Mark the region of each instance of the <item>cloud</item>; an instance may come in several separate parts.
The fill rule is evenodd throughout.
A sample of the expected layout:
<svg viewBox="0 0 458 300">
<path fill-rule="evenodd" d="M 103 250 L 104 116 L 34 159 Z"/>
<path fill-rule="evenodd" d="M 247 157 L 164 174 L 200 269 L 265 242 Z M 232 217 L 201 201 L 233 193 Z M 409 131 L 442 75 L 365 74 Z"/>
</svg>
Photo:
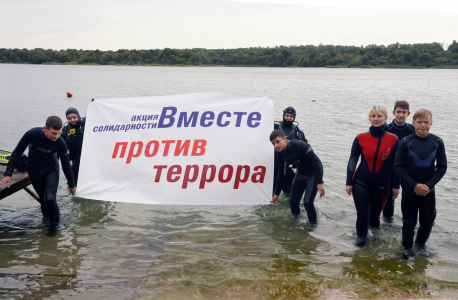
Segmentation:
<svg viewBox="0 0 458 300">
<path fill-rule="evenodd" d="M 429 1 L 419 0 L 414 1 L 410 0 L 390 0 L 378 1 L 356 0 L 319 0 L 321 1 L 313 0 L 222 0 L 225 1 L 247 2 L 254 3 L 266 3 L 289 4 L 300 5 L 321 6 L 328 7 L 351 8 L 376 9 L 388 10 L 405 11 L 426 12 L 430 13 L 434 12 L 439 13 L 449 13 L 458 14 L 458 1 L 442 0 Z"/>
<path fill-rule="evenodd" d="M 458 31 L 458 18 L 452 14 L 392 11 L 369 9 L 343 8 L 272 3 L 261 3 L 212 0 L 171 0 L 167 1 L 123 0 L 104 1 L 96 0 L 76 0 L 69 2 L 53 0 L 0 1 L 0 47 L 13 48 L 40 48 L 61 50 L 69 48 L 110 50 L 127 49 L 202 48 L 208 49 L 287 45 L 324 44 L 361 45 L 374 44 L 411 43 L 453 41 Z"/>
</svg>

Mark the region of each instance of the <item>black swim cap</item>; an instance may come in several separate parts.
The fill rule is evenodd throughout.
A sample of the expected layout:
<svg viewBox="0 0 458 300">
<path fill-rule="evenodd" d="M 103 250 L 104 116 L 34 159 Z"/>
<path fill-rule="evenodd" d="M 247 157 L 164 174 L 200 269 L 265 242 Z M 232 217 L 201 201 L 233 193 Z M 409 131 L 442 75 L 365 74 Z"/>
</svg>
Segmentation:
<svg viewBox="0 0 458 300">
<path fill-rule="evenodd" d="M 285 108 L 283 111 L 284 114 L 288 113 L 289 114 L 293 114 L 295 118 L 296 116 L 296 111 L 293 107 L 289 106 L 290 107 Z"/>
<path fill-rule="evenodd" d="M 289 106 L 283 110 L 283 119 L 282 126 L 286 128 L 291 128 L 293 124 L 294 121 L 293 122 L 285 120 L 285 115 L 286 113 L 294 115 L 294 119 L 296 118 L 296 111 L 293 107 Z"/>
<path fill-rule="evenodd" d="M 72 114 L 76 114 L 79 118 L 79 113 L 77 109 L 72 107 L 69 107 L 66 111 L 66 116 L 69 116 L 67 115 L 74 113 Z"/>
<path fill-rule="evenodd" d="M 72 107 L 69 107 L 66 111 L 66 117 L 70 114 L 76 114 L 78 118 L 78 122 L 74 125 L 70 124 L 68 125 L 72 128 L 78 128 L 80 126 L 81 122 L 81 118 L 79 113 L 77 109 Z"/>
</svg>

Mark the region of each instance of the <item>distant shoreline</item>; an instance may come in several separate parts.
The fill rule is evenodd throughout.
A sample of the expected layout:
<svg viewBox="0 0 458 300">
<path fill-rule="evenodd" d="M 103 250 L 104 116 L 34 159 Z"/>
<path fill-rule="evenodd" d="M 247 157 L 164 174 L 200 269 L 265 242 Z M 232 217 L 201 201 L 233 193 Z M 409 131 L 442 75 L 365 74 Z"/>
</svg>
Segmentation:
<svg viewBox="0 0 458 300">
<path fill-rule="evenodd" d="M 262 47 L 239 48 L 233 49 L 206 49 L 202 48 L 184 49 L 173 49 L 169 48 L 159 49 L 122 49 L 110 51 L 74 49 L 58 50 L 37 48 L 33 49 L 12 49 L 0 48 L 0 63 L 16 63 L 66 65 L 107 65 L 122 66 L 126 65 L 139 66 L 168 66 L 189 67 L 193 66 L 202 67 L 268 67 L 293 68 L 297 67 L 360 68 L 445 69 L 458 69 L 458 44 L 455 39 L 449 46 L 444 43 L 401 44 L 357 46 L 325 45 L 321 44 L 317 46 L 313 45 Z"/>
<path fill-rule="evenodd" d="M 114 66 L 147 67 L 171 67 L 208 68 L 221 67 L 230 68 L 235 67 L 258 68 L 271 68 L 290 69 L 294 68 L 315 69 L 337 69 L 341 68 L 350 69 L 414 69 L 458 69 L 458 65 L 444 66 L 434 66 L 430 67 L 420 66 L 391 65 L 377 66 L 364 65 L 360 66 L 353 66 L 349 67 L 345 66 L 336 66 L 314 67 L 306 67 L 294 66 L 278 67 L 251 65 L 185 65 L 149 64 L 107 64 L 85 63 L 69 62 L 65 63 L 49 62 L 40 64 L 24 63 L 17 63 L 9 62 L 1 63 L 0 64 L 25 65 L 52 65 L 63 66 L 67 65 L 76 66 Z"/>
</svg>

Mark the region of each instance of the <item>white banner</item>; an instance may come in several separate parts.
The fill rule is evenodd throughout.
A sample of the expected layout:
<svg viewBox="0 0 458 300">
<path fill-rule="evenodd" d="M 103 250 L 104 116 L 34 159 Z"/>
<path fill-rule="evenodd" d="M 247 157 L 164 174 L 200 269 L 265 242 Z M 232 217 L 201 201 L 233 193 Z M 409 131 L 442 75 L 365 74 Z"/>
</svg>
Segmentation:
<svg viewBox="0 0 458 300">
<path fill-rule="evenodd" d="M 88 106 L 77 192 L 78 197 L 100 200 L 135 203 L 174 205 L 229 205 L 268 204 L 271 198 L 273 180 L 274 150 L 269 141 L 269 135 L 273 128 L 273 102 L 265 97 L 215 93 L 180 95 L 134 98 L 97 99 Z"/>
</svg>

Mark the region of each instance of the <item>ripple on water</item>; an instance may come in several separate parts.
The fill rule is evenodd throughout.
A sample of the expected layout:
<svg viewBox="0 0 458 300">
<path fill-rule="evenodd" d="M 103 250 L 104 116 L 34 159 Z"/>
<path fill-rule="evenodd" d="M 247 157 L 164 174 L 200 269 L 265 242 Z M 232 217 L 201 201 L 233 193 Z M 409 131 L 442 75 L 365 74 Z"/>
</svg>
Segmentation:
<svg viewBox="0 0 458 300">
<path fill-rule="evenodd" d="M 298 110 L 297 120 L 324 165 L 326 197 L 315 201 L 319 217 L 318 227 L 311 227 L 305 215 L 301 221 L 291 217 L 287 197 L 281 196 L 278 206 L 206 206 L 153 206 L 103 202 L 70 197 L 62 174 L 58 194 L 63 226 L 54 238 L 45 237 L 48 224 L 42 217 L 37 203 L 22 191 L 0 202 L 0 298 L 33 298 L 116 299 L 131 298 L 186 299 L 190 298 L 217 299 L 277 299 L 456 298 L 458 279 L 457 201 L 455 195 L 458 168 L 454 165 L 458 154 L 456 129 L 458 121 L 449 114 L 458 108 L 456 83 L 458 75 L 455 70 L 358 70 L 247 68 L 150 68 L 125 67 L 0 65 L 1 98 L 14 104 L 2 108 L 1 136 L 5 149 L 13 149 L 21 135 L 31 127 L 40 125 L 50 111 L 61 116 L 68 106 L 76 106 L 84 116 L 91 98 L 127 97 L 202 92 L 202 82 L 206 83 L 205 91 L 266 95 L 274 101 L 275 119 L 280 119 L 284 107 L 292 105 Z M 432 108 L 435 117 L 432 132 L 444 138 L 449 164 L 447 174 L 437 188 L 437 204 L 438 216 L 429 243 L 432 257 L 417 256 L 412 262 L 401 259 L 402 247 L 400 243 L 402 220 L 400 201 L 396 200 L 395 215 L 391 223 L 383 219 L 379 234 L 370 239 L 363 249 L 357 247 L 354 228 L 356 217 L 353 201 L 344 191 L 346 168 L 352 141 L 358 133 L 367 131 L 366 109 L 372 104 L 381 103 L 390 107 L 398 99 L 409 100 L 412 112 L 421 107 Z M 65 90 L 72 90 L 74 98 L 59 97 Z M 18 117 L 17 107 L 27 107 Z"/>
</svg>

